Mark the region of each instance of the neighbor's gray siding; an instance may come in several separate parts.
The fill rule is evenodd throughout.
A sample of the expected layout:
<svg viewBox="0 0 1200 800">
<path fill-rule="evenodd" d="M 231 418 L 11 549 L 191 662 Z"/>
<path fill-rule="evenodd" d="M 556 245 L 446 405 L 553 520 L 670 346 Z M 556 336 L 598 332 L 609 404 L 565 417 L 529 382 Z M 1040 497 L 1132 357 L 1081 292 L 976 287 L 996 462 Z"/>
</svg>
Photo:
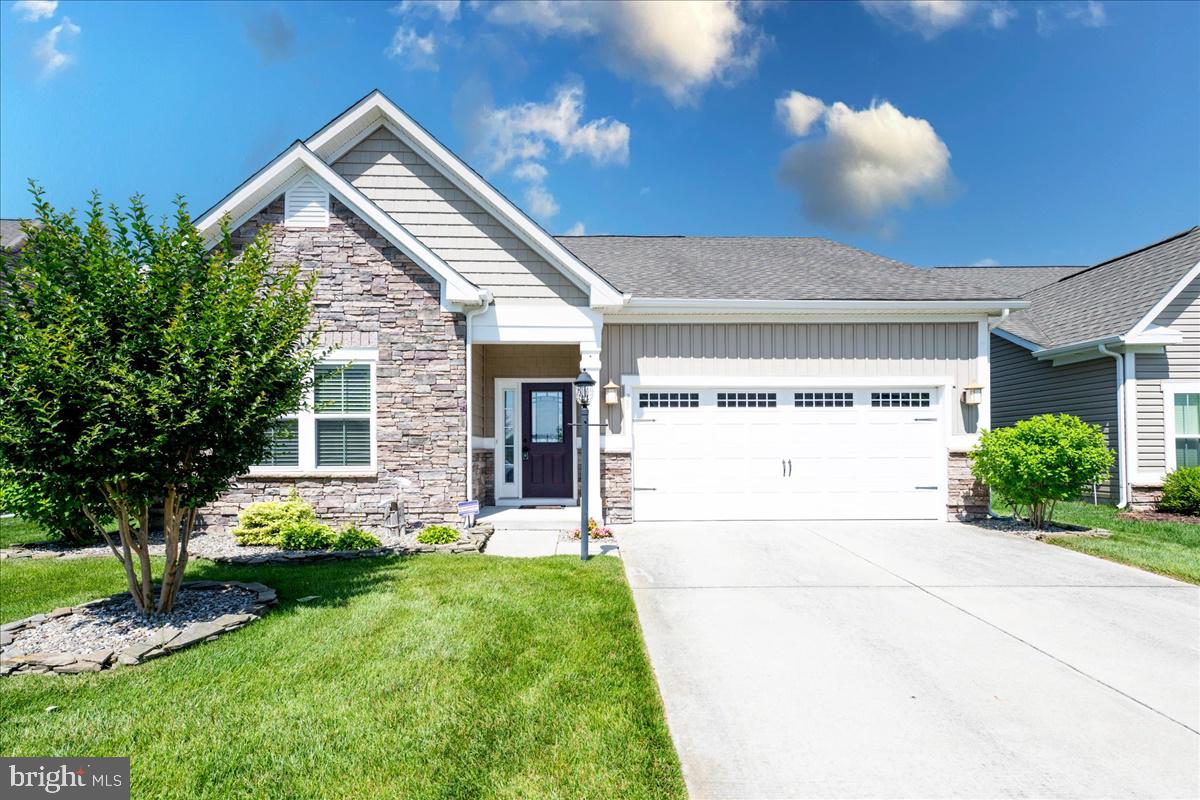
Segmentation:
<svg viewBox="0 0 1200 800">
<path fill-rule="evenodd" d="M 1136 361 L 1138 440 L 1138 467 L 1141 472 L 1156 474 L 1166 470 L 1164 407 L 1162 381 L 1200 381 L 1200 280 L 1194 280 L 1154 321 L 1154 325 L 1167 326 L 1182 333 L 1185 340 L 1179 344 L 1167 346 L 1165 354 L 1137 354 Z"/>
<path fill-rule="evenodd" d="M 681 376 L 830 377 L 952 377 L 959 388 L 977 377 L 978 324 L 968 323 L 940 323 L 714 324 L 606 324 L 603 328 L 601 385 L 613 380 L 620 384 L 622 375 L 639 375 L 644 379 L 659 376 Z M 974 432 L 978 413 L 951 398 L 954 433 Z M 602 414 L 613 433 L 621 433 L 621 409 L 601 404 Z"/>
<path fill-rule="evenodd" d="M 1056 367 L 1047 362 L 1036 360 L 1028 350 L 993 334 L 991 342 L 992 427 L 1007 427 L 1022 419 L 1045 413 L 1068 413 L 1102 427 L 1110 448 L 1118 449 L 1118 438 L 1116 387 L 1116 365 L 1112 358 L 1107 357 Z M 1111 478 L 1100 487 L 1100 497 L 1112 501 L 1117 474 L 1114 459 L 1114 469 Z"/>
<path fill-rule="evenodd" d="M 516 237 L 510 229 L 479 206 L 434 167 L 382 126 L 338 159 L 332 167 L 470 281 L 491 290 L 499 303 L 508 300 L 564 301 L 574 305 L 587 305 L 585 293 Z"/>
</svg>

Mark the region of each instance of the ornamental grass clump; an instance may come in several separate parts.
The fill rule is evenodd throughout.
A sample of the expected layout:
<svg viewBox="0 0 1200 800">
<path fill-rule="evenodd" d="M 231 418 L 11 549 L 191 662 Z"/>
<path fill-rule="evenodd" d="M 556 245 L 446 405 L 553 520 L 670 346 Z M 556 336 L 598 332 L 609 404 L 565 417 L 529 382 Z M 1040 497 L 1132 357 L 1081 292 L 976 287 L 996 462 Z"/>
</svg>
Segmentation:
<svg viewBox="0 0 1200 800">
<path fill-rule="evenodd" d="M 1077 417 L 1065 414 L 1056 415 L 1046 414 L 1019 421 L 1014 426 L 982 432 L 979 444 L 970 452 L 972 473 L 1010 503 L 1015 517 L 1024 517 L 1033 529 L 1042 529 L 1051 524 L 1056 503 L 1079 498 L 1093 483 L 1101 481 L 1109 474 L 1114 461 L 1113 453 L 1107 446 L 1100 426 L 1086 423 Z"/>
<path fill-rule="evenodd" d="M 456 542 L 460 539 L 460 534 L 458 530 L 452 527 L 445 525 L 432 525 L 424 528 L 418 533 L 416 538 L 419 543 L 426 544 L 451 544 Z"/>
</svg>

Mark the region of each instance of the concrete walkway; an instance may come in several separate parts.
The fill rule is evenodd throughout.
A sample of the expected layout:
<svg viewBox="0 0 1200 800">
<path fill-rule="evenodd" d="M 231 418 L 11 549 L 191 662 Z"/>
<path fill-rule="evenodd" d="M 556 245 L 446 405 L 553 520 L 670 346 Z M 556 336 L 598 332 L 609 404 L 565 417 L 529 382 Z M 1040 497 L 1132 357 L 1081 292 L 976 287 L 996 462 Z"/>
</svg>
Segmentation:
<svg viewBox="0 0 1200 800">
<path fill-rule="evenodd" d="M 580 541 L 563 541 L 559 531 L 551 530 L 497 530 L 490 536 L 484 555 L 515 557 L 538 557 L 560 555 L 569 555 L 580 556 L 581 546 Z M 613 538 L 608 539 L 591 539 L 589 545 L 589 556 L 608 555 L 619 556 L 618 544 Z"/>
<path fill-rule="evenodd" d="M 713 524 L 636 525 L 619 532 L 626 570 L 692 798 L 967 797 L 1200 797 L 1200 588 L 1031 540 L 956 524 L 929 523 Z"/>
</svg>

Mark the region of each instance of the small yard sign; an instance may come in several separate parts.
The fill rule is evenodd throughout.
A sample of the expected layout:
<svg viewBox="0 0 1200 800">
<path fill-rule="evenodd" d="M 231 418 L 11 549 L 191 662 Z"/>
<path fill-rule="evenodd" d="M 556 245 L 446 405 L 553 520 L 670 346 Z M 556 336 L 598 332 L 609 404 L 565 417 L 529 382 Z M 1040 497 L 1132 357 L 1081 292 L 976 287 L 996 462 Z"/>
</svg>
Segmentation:
<svg viewBox="0 0 1200 800">
<path fill-rule="evenodd" d="M 478 500 L 459 502 L 457 505 L 458 516 L 461 518 L 472 518 L 477 515 L 480 509 L 480 504 Z"/>
</svg>

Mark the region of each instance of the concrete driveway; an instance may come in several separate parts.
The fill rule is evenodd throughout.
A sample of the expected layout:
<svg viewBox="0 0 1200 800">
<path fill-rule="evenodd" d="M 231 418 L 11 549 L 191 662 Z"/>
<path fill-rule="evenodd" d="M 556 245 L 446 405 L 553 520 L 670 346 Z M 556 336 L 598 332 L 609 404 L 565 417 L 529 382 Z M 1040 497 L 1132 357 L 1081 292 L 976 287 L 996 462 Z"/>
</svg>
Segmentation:
<svg viewBox="0 0 1200 800">
<path fill-rule="evenodd" d="M 1195 798 L 1200 791 L 1200 588 L 1016 536 L 946 523 L 709 523 L 635 525 L 619 532 L 621 549 L 672 732 L 692 798 L 967 797 L 1100 797 Z"/>
</svg>

